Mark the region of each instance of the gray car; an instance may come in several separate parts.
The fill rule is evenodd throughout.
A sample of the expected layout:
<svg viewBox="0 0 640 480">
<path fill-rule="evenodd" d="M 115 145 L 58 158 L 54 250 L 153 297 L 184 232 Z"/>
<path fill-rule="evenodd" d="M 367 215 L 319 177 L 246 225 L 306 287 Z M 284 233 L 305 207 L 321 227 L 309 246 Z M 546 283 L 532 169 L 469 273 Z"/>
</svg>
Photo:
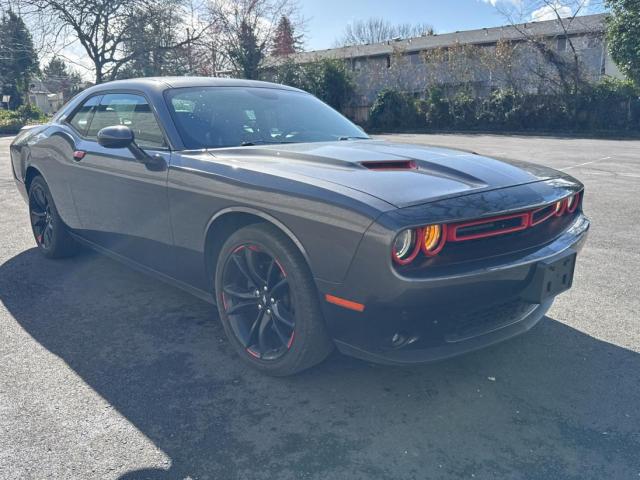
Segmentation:
<svg viewBox="0 0 640 480">
<path fill-rule="evenodd" d="M 241 358 L 270 375 L 289 375 L 318 363 L 336 346 L 341 352 L 377 363 L 410 364 L 439 360 L 490 345 L 529 330 L 541 320 L 556 296 L 572 286 L 576 257 L 587 236 L 589 222 L 582 212 L 583 184 L 563 173 L 536 165 L 488 158 L 467 152 L 375 141 L 337 112 L 305 92 L 280 85 L 228 79 L 188 78 L 158 78 L 111 82 L 88 89 L 63 108 L 50 123 L 21 131 L 11 146 L 12 167 L 18 188 L 28 203 L 35 240 L 42 254 L 55 259 L 73 254 L 82 243 L 216 304 L 225 331 Z"/>
</svg>

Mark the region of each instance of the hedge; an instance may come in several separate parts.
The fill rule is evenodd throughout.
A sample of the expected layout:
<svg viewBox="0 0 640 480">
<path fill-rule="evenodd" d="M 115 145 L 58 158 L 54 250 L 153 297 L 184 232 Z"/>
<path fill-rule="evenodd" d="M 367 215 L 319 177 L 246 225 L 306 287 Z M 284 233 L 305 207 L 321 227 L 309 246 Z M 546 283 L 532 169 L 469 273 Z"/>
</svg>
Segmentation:
<svg viewBox="0 0 640 480">
<path fill-rule="evenodd" d="M 412 130 L 425 128 L 438 130 L 479 131 L 608 131 L 636 133 L 640 132 L 640 104 L 639 93 L 630 83 L 609 80 L 571 96 L 526 94 L 509 90 L 498 90 L 485 98 L 477 98 L 463 91 L 449 98 L 440 88 L 431 88 L 422 99 L 416 99 L 412 96 L 392 90 L 386 90 L 380 93 L 370 111 L 369 128 L 375 131 L 391 131 Z"/>
<path fill-rule="evenodd" d="M 31 124 L 44 123 L 49 119 L 38 109 L 29 105 L 23 105 L 14 111 L 4 110 L 0 110 L 0 134 L 17 134 L 23 126 Z"/>
</svg>

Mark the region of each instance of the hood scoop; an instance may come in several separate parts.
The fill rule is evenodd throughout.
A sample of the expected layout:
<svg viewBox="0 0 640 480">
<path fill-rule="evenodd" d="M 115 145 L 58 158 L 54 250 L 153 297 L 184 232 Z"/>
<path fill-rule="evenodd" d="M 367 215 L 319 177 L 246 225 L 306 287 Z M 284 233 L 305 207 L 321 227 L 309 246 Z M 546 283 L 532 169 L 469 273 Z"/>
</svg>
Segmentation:
<svg viewBox="0 0 640 480">
<path fill-rule="evenodd" d="M 390 171 L 393 170 L 417 170 L 418 168 L 417 162 L 413 160 L 391 160 L 389 161 L 368 161 L 360 162 L 360 165 L 370 170 Z"/>
</svg>

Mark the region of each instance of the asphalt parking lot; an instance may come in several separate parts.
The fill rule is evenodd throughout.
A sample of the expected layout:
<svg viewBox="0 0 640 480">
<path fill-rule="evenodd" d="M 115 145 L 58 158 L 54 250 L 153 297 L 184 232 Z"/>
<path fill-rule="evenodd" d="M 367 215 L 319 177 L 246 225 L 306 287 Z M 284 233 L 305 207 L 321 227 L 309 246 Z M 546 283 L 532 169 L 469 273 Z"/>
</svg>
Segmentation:
<svg viewBox="0 0 640 480">
<path fill-rule="evenodd" d="M 528 334 L 498 346 L 443 363 L 413 368 L 379 367 L 335 354 L 320 366 L 291 379 L 271 379 L 250 370 L 235 358 L 210 305 L 91 252 L 65 261 L 49 261 L 38 255 L 29 229 L 27 209 L 13 185 L 8 160 L 9 138 L 0 138 L 0 464 L 1 479 L 218 479 L 497 479 L 640 479 L 640 141 L 591 140 L 529 137 L 395 135 L 392 140 L 451 146 L 503 157 L 531 160 L 570 172 L 586 184 L 585 210 L 593 222 L 591 237 L 580 258 L 573 289 L 559 298 L 546 319 Z"/>
</svg>

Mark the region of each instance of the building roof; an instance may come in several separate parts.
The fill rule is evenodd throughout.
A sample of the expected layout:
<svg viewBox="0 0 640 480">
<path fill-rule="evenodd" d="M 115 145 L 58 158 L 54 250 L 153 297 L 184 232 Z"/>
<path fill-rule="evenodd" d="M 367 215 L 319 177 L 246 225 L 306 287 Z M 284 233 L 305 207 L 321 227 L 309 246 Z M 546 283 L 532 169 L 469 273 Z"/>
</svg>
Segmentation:
<svg viewBox="0 0 640 480">
<path fill-rule="evenodd" d="M 494 43 L 500 40 L 521 40 L 525 31 L 527 36 L 536 37 L 547 37 L 565 35 L 564 30 L 558 20 L 552 20 L 489 28 L 425 36 L 402 40 L 393 40 L 376 44 L 360 45 L 298 53 L 287 57 L 298 63 L 308 63 L 322 59 L 345 59 L 386 55 L 392 54 L 396 49 L 409 53 L 413 51 L 419 51 L 458 44 L 479 44 Z M 565 24 L 569 35 L 591 33 L 602 33 L 605 29 L 607 14 L 579 16 Z M 275 63 L 286 57 L 276 57 Z"/>
</svg>

